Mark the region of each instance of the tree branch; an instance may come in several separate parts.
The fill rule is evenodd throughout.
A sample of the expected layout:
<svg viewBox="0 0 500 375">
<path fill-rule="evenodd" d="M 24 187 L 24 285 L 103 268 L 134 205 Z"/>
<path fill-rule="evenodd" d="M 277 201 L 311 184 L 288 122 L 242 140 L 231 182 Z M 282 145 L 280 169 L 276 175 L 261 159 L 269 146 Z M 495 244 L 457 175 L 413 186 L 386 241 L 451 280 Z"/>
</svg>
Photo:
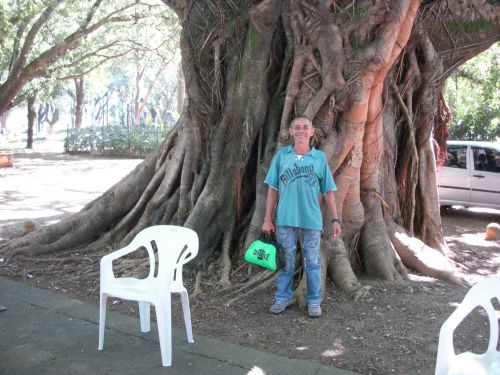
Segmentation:
<svg viewBox="0 0 500 375">
<path fill-rule="evenodd" d="M 56 79 L 61 80 L 66 80 L 71 79 L 80 78 L 88 74 L 104 64 L 109 61 L 120 57 L 124 56 L 133 51 L 133 49 L 129 49 L 121 53 L 114 55 L 110 56 L 102 55 L 94 55 L 104 57 L 103 59 L 90 68 L 86 70 L 79 73 L 75 73 L 70 75 L 60 77 L 56 77 Z"/>
<path fill-rule="evenodd" d="M 16 35 L 12 49 L 12 55 L 10 61 L 8 70 L 8 74 L 11 74 L 12 71 L 16 65 L 19 57 L 20 49 L 20 42 L 23 35 L 29 22 L 29 18 L 24 18 L 21 22 L 17 30 Z"/>
<path fill-rule="evenodd" d="M 8 76 L 17 76 L 20 71 L 25 64 L 27 59 L 28 54 L 33 46 L 34 41 L 36 36 L 41 28 L 50 18 L 52 14 L 56 8 L 62 0 L 56 0 L 49 4 L 49 5 L 33 25 L 27 35 L 20 53 L 17 62 L 14 66 L 10 75 Z"/>
</svg>

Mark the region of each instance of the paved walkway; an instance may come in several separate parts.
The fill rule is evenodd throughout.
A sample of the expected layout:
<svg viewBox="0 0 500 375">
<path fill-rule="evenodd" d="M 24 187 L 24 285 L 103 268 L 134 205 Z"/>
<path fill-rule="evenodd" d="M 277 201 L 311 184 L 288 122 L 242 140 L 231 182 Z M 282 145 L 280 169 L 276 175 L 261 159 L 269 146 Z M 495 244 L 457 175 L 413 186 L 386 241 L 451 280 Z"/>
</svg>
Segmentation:
<svg viewBox="0 0 500 375">
<path fill-rule="evenodd" d="M 151 332 L 141 334 L 138 319 L 108 310 L 106 331 L 103 351 L 97 351 L 98 333 L 98 307 L 19 282 L 0 277 L 0 374 L 10 375 L 35 374 L 86 374 L 145 374 L 212 375 L 357 375 L 351 372 L 325 366 L 317 362 L 296 360 L 197 335 L 194 327 L 195 344 L 188 344 L 183 331 L 173 330 L 173 363 L 171 367 L 162 367 L 156 325 L 152 324 Z M 2 305 L 7 309 L 2 311 Z"/>
</svg>

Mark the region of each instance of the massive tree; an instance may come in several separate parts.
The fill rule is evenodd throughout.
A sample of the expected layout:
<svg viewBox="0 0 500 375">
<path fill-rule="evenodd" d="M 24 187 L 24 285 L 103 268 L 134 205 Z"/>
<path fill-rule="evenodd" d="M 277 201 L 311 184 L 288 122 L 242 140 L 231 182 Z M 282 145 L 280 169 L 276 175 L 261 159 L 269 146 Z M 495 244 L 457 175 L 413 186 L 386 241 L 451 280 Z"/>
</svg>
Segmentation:
<svg viewBox="0 0 500 375">
<path fill-rule="evenodd" d="M 343 226 L 343 238 L 332 242 L 326 227 L 322 243 L 325 270 L 340 288 L 355 294 L 363 290 L 355 274 L 362 272 L 377 278 L 393 281 L 405 280 L 407 268 L 438 278 L 459 281 L 446 257 L 447 250 L 441 227 L 435 171 L 437 145 L 445 139 L 449 114 L 441 92 L 443 83 L 453 70 L 499 40 L 499 5 L 478 0 L 453 1 L 381 0 L 200 1 L 162 0 L 177 13 L 182 26 L 181 47 L 186 96 L 182 116 L 159 149 L 120 182 L 69 219 L 5 244 L 0 251 L 10 255 L 41 255 L 73 248 L 102 249 L 128 242 L 142 227 L 162 223 L 184 225 L 197 230 L 201 244 L 199 262 L 219 261 L 221 284 L 228 285 L 232 261 L 239 259 L 241 249 L 258 235 L 263 219 L 266 189 L 263 179 L 275 149 L 288 142 L 287 129 L 292 116 L 304 115 L 312 119 L 316 130 L 315 144 L 326 153 L 338 187 L 336 199 Z"/>
</svg>

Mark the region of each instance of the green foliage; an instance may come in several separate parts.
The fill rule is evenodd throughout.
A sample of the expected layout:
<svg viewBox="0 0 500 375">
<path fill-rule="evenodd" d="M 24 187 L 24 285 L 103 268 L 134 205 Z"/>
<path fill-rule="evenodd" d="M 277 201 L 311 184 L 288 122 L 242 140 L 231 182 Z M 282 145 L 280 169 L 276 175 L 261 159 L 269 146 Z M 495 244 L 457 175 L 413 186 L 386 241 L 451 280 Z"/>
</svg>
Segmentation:
<svg viewBox="0 0 500 375">
<path fill-rule="evenodd" d="M 169 129 L 162 129 L 149 126 L 137 126 L 130 129 L 120 126 L 108 126 L 97 128 L 87 128 L 69 133 L 65 139 L 64 147 L 66 152 L 71 153 L 88 153 L 111 156 L 138 156 L 142 157 L 157 149 L 168 133 Z"/>
<path fill-rule="evenodd" d="M 179 44 L 180 26 L 176 15 L 159 0 L 116 0 L 108 2 L 57 0 L 5 0 L 0 2 L 0 91 L 17 75 L 24 74 L 23 69 L 49 50 L 64 50 L 64 52 L 47 62 L 31 75 L 17 94 L 18 101 L 14 105 L 20 105 L 25 98 L 36 93 L 37 102 L 49 102 L 63 111 L 73 114 L 76 95 L 74 79 L 84 79 L 84 108 L 83 127 L 113 124 L 123 126 L 131 125 L 136 116 L 138 102 L 145 104 L 144 111 L 156 115 L 156 124 L 167 123 L 168 114 L 176 110 L 176 90 L 178 66 L 180 61 Z M 133 148 L 139 148 L 150 143 L 149 138 L 142 139 L 140 135 L 127 138 Z M 63 42 L 72 34 L 86 28 L 92 30 L 68 45 Z M 83 150 L 90 147 L 87 140 L 78 138 L 75 147 Z M 119 133 L 118 129 L 116 136 L 112 138 L 113 149 L 120 150 Z M 42 17 L 52 4 L 57 4 L 47 18 Z M 73 103 L 69 103 L 61 94 L 70 94 Z M 96 11 L 87 25 L 91 9 Z M 33 28 L 42 18 L 37 31 Z M 26 59 L 20 59 L 22 48 Z M 17 72 L 12 69 L 14 65 L 20 67 Z M 90 25 L 100 24 L 95 30 Z"/>
<path fill-rule="evenodd" d="M 157 47 L 164 44 L 163 56 L 177 47 L 179 28 L 176 18 L 159 0 L 145 0 L 140 2 L 133 0 L 117 0 L 110 2 L 102 2 L 97 8 L 89 24 L 85 26 L 85 21 L 96 2 L 92 0 L 71 1 L 67 0 L 59 1 L 47 18 L 42 18 L 51 3 L 45 0 L 5 0 L 0 3 L 0 87 L 13 75 L 20 74 L 20 70 L 55 46 L 69 47 L 63 54 L 55 57 L 32 74 L 29 81 L 37 77 L 46 80 L 63 79 L 85 74 L 124 56 L 132 50 L 143 51 L 145 55 L 155 49 L 156 55 L 160 54 Z M 64 40 L 77 31 L 81 31 L 83 27 L 93 31 L 78 38 L 71 44 L 65 44 Z M 154 59 L 153 52 L 143 60 L 156 63 L 158 59 Z M 15 72 L 11 69 L 14 65 L 22 67 Z M 43 19 L 38 30 L 32 28 Z M 102 24 L 97 29 L 90 28 L 95 24 Z M 24 94 L 32 88 L 26 87 Z M 12 64 L 21 61 L 20 65 Z M 26 59 L 19 59 L 21 55 Z"/>
<path fill-rule="evenodd" d="M 447 82 L 445 88 L 445 96 L 452 113 L 452 124 L 450 128 L 450 138 L 457 140 L 486 140 L 495 141 L 500 135 L 500 45 L 498 43 L 485 52 L 461 66 Z"/>
</svg>

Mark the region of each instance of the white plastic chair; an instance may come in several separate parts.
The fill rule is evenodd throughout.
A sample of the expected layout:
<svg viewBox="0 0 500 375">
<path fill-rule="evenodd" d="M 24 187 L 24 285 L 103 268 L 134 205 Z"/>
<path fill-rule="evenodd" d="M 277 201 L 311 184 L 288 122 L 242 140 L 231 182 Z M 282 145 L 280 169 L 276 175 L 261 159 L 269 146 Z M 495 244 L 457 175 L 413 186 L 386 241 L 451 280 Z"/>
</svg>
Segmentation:
<svg viewBox="0 0 500 375">
<path fill-rule="evenodd" d="M 129 245 L 103 257 L 100 266 L 100 297 L 99 350 L 103 349 L 107 297 L 112 296 L 124 299 L 138 301 L 139 307 L 141 332 L 150 332 L 150 303 L 155 306 L 162 361 L 163 366 L 170 366 L 172 354 L 171 325 L 171 293 L 180 293 L 188 342 L 193 344 L 193 340 L 188 293 L 183 285 L 182 276 L 182 266 L 197 255 L 199 243 L 197 234 L 193 230 L 181 227 L 165 225 L 159 225 L 146 228 L 139 232 Z M 150 265 L 149 275 L 143 279 L 128 277 L 116 278 L 113 273 L 112 262 L 117 259 L 133 252 L 144 247 L 148 253 Z M 158 270 L 155 276 L 155 257 L 153 249 L 154 242 L 158 251 Z"/>
<path fill-rule="evenodd" d="M 461 374 L 478 375 L 483 375 L 500 374 L 500 353 L 497 349 L 499 333 L 499 312 L 495 310 L 492 300 L 497 299 L 500 303 L 500 276 L 495 276 L 484 280 L 474 285 L 465 296 L 462 302 L 443 324 L 440 331 L 435 375 L 457 375 Z M 490 331 L 488 348 L 485 353 L 481 354 L 466 352 L 456 355 L 453 343 L 453 333 L 466 316 L 478 306 L 482 307 L 488 315 Z"/>
</svg>

